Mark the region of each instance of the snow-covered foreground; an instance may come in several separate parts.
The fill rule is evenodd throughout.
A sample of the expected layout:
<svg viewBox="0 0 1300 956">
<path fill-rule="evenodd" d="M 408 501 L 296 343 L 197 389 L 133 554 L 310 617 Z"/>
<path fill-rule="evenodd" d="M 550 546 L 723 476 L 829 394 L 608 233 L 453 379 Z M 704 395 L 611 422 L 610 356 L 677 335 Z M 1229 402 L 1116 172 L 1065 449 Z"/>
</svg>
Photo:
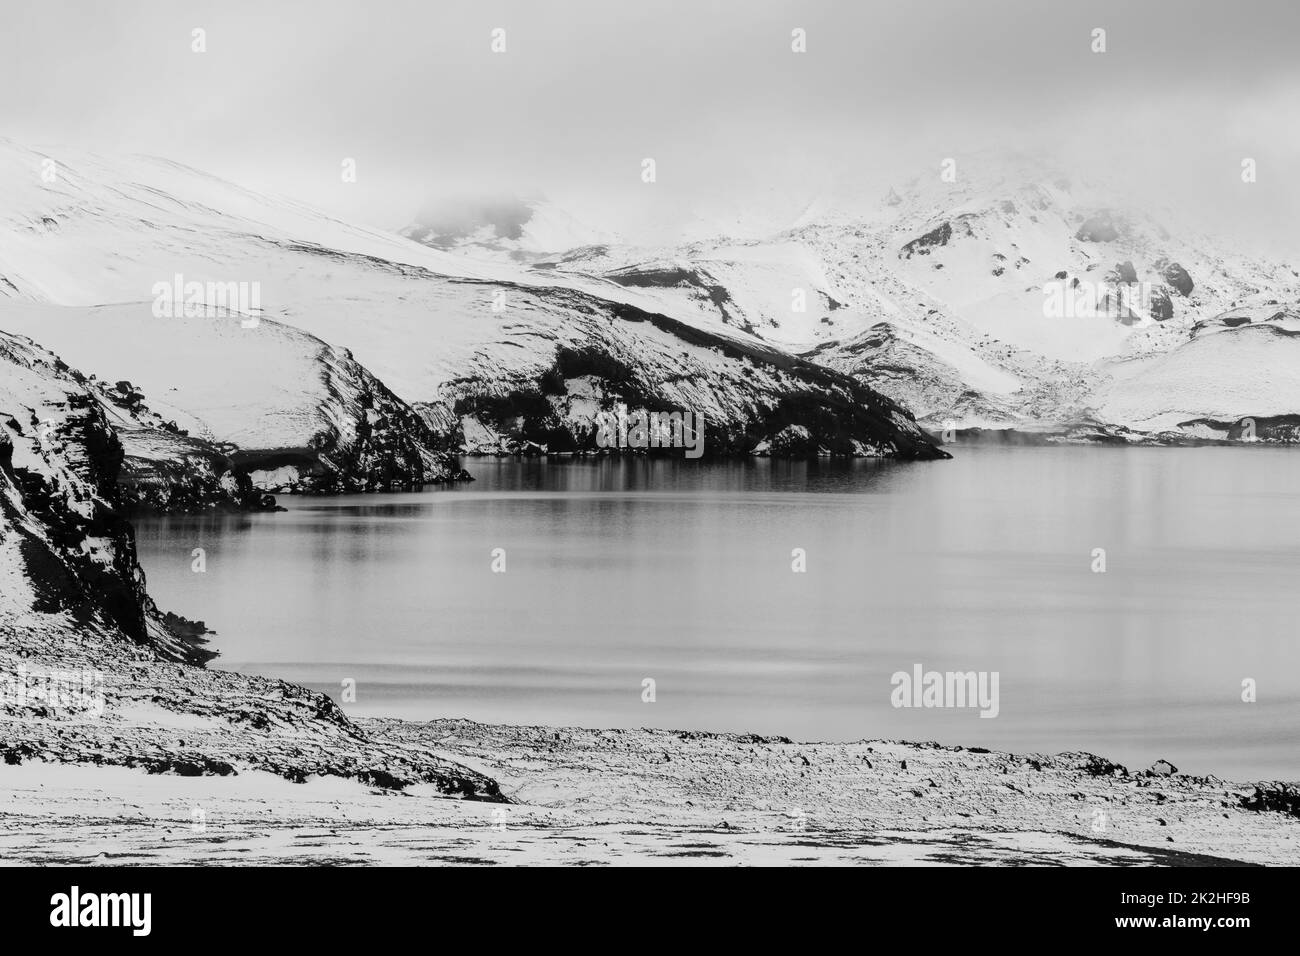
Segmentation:
<svg viewBox="0 0 1300 956">
<path fill-rule="evenodd" d="M 258 770 L 222 777 L 177 777 L 124 769 L 31 763 L 1 768 L 0 861 L 16 864 L 318 864 L 883 865 L 1221 865 L 1237 863 L 1294 864 L 1300 857 L 1295 818 L 1241 807 L 1251 788 L 1214 780 L 1096 771 L 1086 755 L 1029 758 L 883 741 L 804 745 L 780 739 L 689 733 L 486 726 L 461 720 L 427 724 L 361 723 L 368 732 L 411 748 L 426 747 L 497 778 L 511 804 L 448 800 L 427 784 L 391 791 L 336 777 L 314 777 L 297 784 Z"/>
</svg>

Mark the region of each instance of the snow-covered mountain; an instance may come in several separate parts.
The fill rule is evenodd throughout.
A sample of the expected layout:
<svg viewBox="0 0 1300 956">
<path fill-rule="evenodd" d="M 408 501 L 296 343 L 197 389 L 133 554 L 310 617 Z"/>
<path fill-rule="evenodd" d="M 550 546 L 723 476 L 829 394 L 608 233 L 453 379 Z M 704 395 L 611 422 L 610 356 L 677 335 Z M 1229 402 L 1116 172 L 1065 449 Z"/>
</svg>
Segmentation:
<svg viewBox="0 0 1300 956">
<path fill-rule="evenodd" d="M 687 321 L 723 331 L 736 330 L 788 349 L 797 349 L 813 343 L 837 339 L 862 330 L 861 319 L 844 312 L 846 298 L 814 249 L 794 237 L 781 236 L 771 241 L 699 243 L 676 249 L 649 249 L 606 245 L 586 246 L 534 262 L 534 270 L 553 270 L 562 274 L 587 275 L 641 294 L 651 306 Z"/>
<path fill-rule="evenodd" d="M 200 663 L 213 655 L 202 648 L 204 627 L 160 612 L 145 591 L 144 576 L 136 560 L 134 534 L 121 509 L 120 474 L 125 452 L 111 420 L 121 417 L 95 386 L 51 353 L 23 338 L 0 332 L 0 582 L 0 629 L 56 625 L 69 631 L 90 629 L 120 634 L 171 659 Z"/>
<path fill-rule="evenodd" d="M 1257 334 L 1210 336 L 1207 323 L 1250 316 L 1261 326 L 1300 300 L 1300 277 L 1290 264 L 1255 258 L 1144 209 L 1112 188 L 1073 181 L 1027 163 L 966 162 L 956 183 L 932 173 L 895 186 L 868 207 L 814 203 L 795 226 L 764 240 L 719 238 L 678 247 L 641 248 L 604 240 L 550 203 L 510 200 L 424 215 L 405 237 L 344 222 L 293 202 L 268 198 L 166 160 L 41 153 L 6 143 L 0 149 L 1 320 L 108 382 L 125 378 L 144 390 L 152 408 L 198 438 L 231 446 L 268 490 L 325 481 L 349 488 L 446 476 L 444 453 L 589 448 L 595 415 L 610 405 L 695 411 L 710 424 L 709 450 L 930 455 L 908 412 L 933 430 L 979 426 L 1055 431 L 1083 422 L 1147 432 L 1203 432 L 1200 421 L 1268 420 L 1300 407 L 1300 395 L 1275 391 L 1261 403 L 1234 343 L 1270 341 Z M 204 316 L 159 317 L 159 290 L 195 286 Z"/>
<path fill-rule="evenodd" d="M 1300 276 L 1295 259 L 1271 261 L 1239 252 L 1229 240 L 1189 230 L 1176 210 L 1152 211 L 1114 186 L 1074 182 L 1030 161 L 983 158 L 963 164 L 957 182 L 943 182 L 938 171 L 892 188 L 872 206 L 844 213 L 825 203 L 802 224 L 763 241 L 720 240 L 670 248 L 593 247 L 572 250 L 534 263 L 535 268 L 634 289 L 657 310 L 690 322 L 734 330 L 853 376 L 894 399 L 932 428 L 1007 427 L 1041 431 L 1090 420 L 1139 430 L 1168 430 L 1207 416 L 1230 420 L 1300 409 L 1300 394 L 1282 377 L 1268 401 L 1261 401 L 1253 367 L 1235 360 L 1238 341 L 1265 342 L 1264 334 L 1208 338 L 1205 323 L 1252 314 L 1257 325 L 1300 301 Z M 1159 364 L 1152 358 L 1176 352 L 1187 357 Z"/>
<path fill-rule="evenodd" d="M 1111 377 L 1094 393 L 1098 417 L 1106 422 L 1131 422 L 1135 428 L 1158 433 L 1178 430 L 1197 437 L 1298 440 L 1300 432 L 1300 312 L 1271 305 L 1263 309 L 1234 309 L 1222 316 L 1197 324 L 1188 339 L 1166 351 L 1145 353 L 1109 363 Z"/>
<path fill-rule="evenodd" d="M 266 319 L 250 329 L 237 314 L 155 317 L 150 303 L 89 307 L 46 306 L 12 300 L 0 302 L 0 327 L 38 340 L 69 363 L 103 378 L 118 376 L 128 387 L 140 389 L 150 409 L 175 425 L 174 431 L 218 446 L 238 474 L 247 476 L 254 487 L 266 492 L 309 490 L 371 490 L 445 481 L 455 473 L 449 455 L 434 449 L 438 442 L 418 415 L 343 350 L 296 329 Z M 128 427 L 121 430 L 130 461 L 150 461 L 160 471 L 179 453 L 175 447 L 151 448 L 159 436 Z"/>
<path fill-rule="evenodd" d="M 346 435 L 337 407 L 348 411 L 354 423 L 371 419 L 355 370 L 337 371 L 349 354 L 402 402 L 418 405 L 434 436 L 426 441 L 408 425 L 409 438 L 428 447 L 488 451 L 541 447 L 562 451 L 591 446 L 595 414 L 616 402 L 653 411 L 678 409 L 705 416 L 707 454 L 732 451 L 940 456 L 905 411 L 856 381 L 729 328 L 657 315 L 637 289 L 440 251 L 398 236 L 351 225 L 293 203 L 263 197 L 185 167 L 154 159 L 109 160 L 83 155 L 49 156 L 8 144 L 0 149 L 0 227 L 8 234 L 0 255 L 0 290 L 14 299 L 77 307 L 85 314 L 38 312 L 22 306 L 0 313 L 38 341 L 56 335 L 81 367 L 105 378 L 129 377 L 144 384 L 151 401 L 214 438 L 270 459 L 281 450 L 329 444 L 330 428 Z M 174 303 L 173 287 L 183 288 L 186 303 L 220 313 L 197 320 L 158 317 L 159 307 Z M 39 178 L 46 158 L 58 163 L 54 182 Z M 247 289 L 258 308 L 229 307 Z M 330 404 L 341 383 L 350 382 L 341 402 Z"/>
</svg>

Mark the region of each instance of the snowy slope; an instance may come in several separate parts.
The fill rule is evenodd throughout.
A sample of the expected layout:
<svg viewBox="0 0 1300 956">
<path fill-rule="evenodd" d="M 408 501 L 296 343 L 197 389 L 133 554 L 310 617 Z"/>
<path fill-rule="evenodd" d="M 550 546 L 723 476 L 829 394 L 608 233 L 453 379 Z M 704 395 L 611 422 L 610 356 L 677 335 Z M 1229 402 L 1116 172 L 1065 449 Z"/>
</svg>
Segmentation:
<svg viewBox="0 0 1300 956">
<path fill-rule="evenodd" d="M 984 156 L 961 164 L 957 182 L 942 182 L 937 169 L 895 187 L 872 206 L 846 211 L 822 203 L 796 227 L 765 240 L 740 244 L 727 240 L 648 250 L 609 248 L 576 250 L 533 265 L 584 279 L 597 289 L 611 282 L 634 288 L 668 314 L 759 338 L 856 377 L 901 403 L 929 425 L 1039 428 L 1113 415 L 1115 424 L 1138 427 L 1139 403 L 1097 404 L 1111 376 L 1142 375 L 1149 364 L 1135 360 L 1181 348 L 1200 324 L 1219 314 L 1258 303 L 1300 302 L 1300 278 L 1295 262 L 1265 260 L 1240 253 L 1228 242 L 1181 227 L 1178 210 L 1147 210 L 1142 197 L 1126 197 L 1122 185 L 1075 182 L 1032 160 Z M 1217 381 L 1236 391 L 1226 358 Z M 805 293 L 806 313 L 791 308 L 797 293 Z M 1227 340 L 1202 346 L 1207 353 L 1227 347 Z"/>
<path fill-rule="evenodd" d="M 190 435 L 221 446 L 241 472 L 264 492 L 333 487 L 360 490 L 446 480 L 452 469 L 448 457 L 434 451 L 435 440 L 419 417 L 355 362 L 345 350 L 333 348 L 303 332 L 266 320 L 249 329 L 238 316 L 154 317 L 150 303 L 78 308 L 0 300 L 0 327 L 38 340 L 71 364 L 108 381 L 124 380 L 142 391 L 151 409 Z M 162 462 L 178 456 L 176 446 L 149 449 L 145 444 L 158 442 L 157 434 L 140 435 L 128 427 L 122 430 L 130 455 Z"/>
<path fill-rule="evenodd" d="M 854 376 L 913 411 L 919 418 L 949 427 L 957 422 L 1014 423 L 1024 381 L 1001 366 L 994 365 L 976 353 L 917 326 L 903 323 L 880 322 L 864 333 L 813 349 L 806 356 L 819 363 Z"/>
<path fill-rule="evenodd" d="M 723 330 L 732 329 L 796 350 L 812 344 L 842 338 L 864 331 L 873 314 L 845 308 L 845 298 L 815 252 L 806 245 L 794 240 L 696 245 L 680 249 L 647 249 L 603 245 L 579 249 L 533 263 L 534 270 L 551 269 L 561 275 L 583 275 L 601 281 L 600 295 L 619 297 L 605 282 L 640 293 L 640 303 L 686 321 Z"/>
<path fill-rule="evenodd" d="M 712 331 L 703 323 L 656 318 L 640 291 L 451 254 L 334 220 L 291 203 L 272 201 L 180 166 L 147 159 L 119 161 L 77 156 L 56 184 L 39 182 L 39 155 L 11 145 L 0 150 L 0 172 L 11 175 L 0 198 L 0 221 L 18 240 L 0 251 L 0 287 L 15 297 L 75 306 L 142 303 L 91 314 L 115 328 L 92 349 L 118 363 L 145 365 L 130 353 L 134 335 L 147 335 L 158 356 L 185 369 L 198 360 L 186 332 L 149 325 L 153 288 L 180 273 L 185 282 L 258 284 L 263 328 L 294 327 L 317 337 L 284 349 L 281 339 L 267 339 L 271 357 L 230 351 L 251 337 L 208 328 L 203 347 L 221 359 L 213 364 L 256 397 L 233 409 L 222 404 L 221 377 L 139 368 L 152 396 L 224 440 L 290 445 L 302 435 L 319 404 L 301 392 L 265 394 L 265 377 L 281 390 L 309 358 L 289 355 L 296 348 L 346 345 L 359 363 L 405 401 L 425 403 L 442 440 L 483 451 L 521 442 L 567 448 L 591 424 L 598 405 L 621 400 L 659 410 L 675 408 L 706 415 L 718 440 L 708 451 L 742 451 L 768 445 L 790 426 L 808 429 L 813 450 L 926 457 L 935 454 L 907 414 L 852 379 L 835 375 L 732 330 Z M 540 399 L 550 408 L 532 415 L 505 414 L 511 405 Z M 48 338 L 42 329 L 24 325 L 39 341 Z M 100 368 L 88 352 L 83 366 Z M 264 401 L 274 415 L 259 414 Z"/>
<path fill-rule="evenodd" d="M 1092 398 L 1103 421 L 1123 421 L 1145 431 L 1182 431 L 1191 435 L 1222 437 L 1239 429 L 1245 419 L 1255 420 L 1261 438 L 1266 437 L 1264 425 L 1274 419 L 1300 416 L 1300 315 L 1286 318 L 1206 329 L 1170 351 L 1117 364 L 1113 376 Z"/>
<path fill-rule="evenodd" d="M 276 267 L 300 254 L 331 250 L 432 268 L 451 264 L 458 275 L 492 275 L 499 271 L 430 249 L 395 235 L 345 222 L 292 201 L 254 192 L 197 170 L 164 159 L 142 156 L 108 158 L 64 148 L 39 152 L 0 137 L 0 226 L 6 239 L 0 249 L 0 291 L 45 301 L 81 305 L 150 300 L 154 282 L 171 280 L 174 271 L 196 280 L 267 279 L 277 275 Z M 54 182 L 41 178 L 46 159 L 56 163 Z M 270 257 L 263 270 L 256 267 L 260 255 Z"/>
</svg>

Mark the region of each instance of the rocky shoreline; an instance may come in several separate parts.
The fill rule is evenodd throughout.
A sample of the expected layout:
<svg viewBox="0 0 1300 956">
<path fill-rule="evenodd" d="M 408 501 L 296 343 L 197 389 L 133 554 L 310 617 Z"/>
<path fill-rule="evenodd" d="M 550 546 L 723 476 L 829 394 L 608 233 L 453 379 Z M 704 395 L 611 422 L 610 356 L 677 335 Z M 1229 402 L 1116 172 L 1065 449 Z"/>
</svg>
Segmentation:
<svg viewBox="0 0 1300 956">
<path fill-rule="evenodd" d="M 1294 865 L 1300 862 L 1300 785 L 1280 782 L 1241 783 L 1181 773 L 1165 760 L 1136 772 L 1092 754 L 1023 755 L 904 741 L 798 742 L 785 737 L 664 730 L 488 725 L 458 718 L 425 722 L 351 717 L 328 696 L 282 681 L 170 661 L 98 628 L 0 628 L 0 791 L 0 860 L 13 863 L 266 864 L 623 864 L 699 862 L 734 864 Z"/>
<path fill-rule="evenodd" d="M 609 863 L 698 861 L 744 863 L 1296 864 L 1299 860 L 1296 784 L 1242 784 L 1180 774 L 1166 765 L 1135 773 L 1094 755 L 1021 756 L 903 742 L 797 743 L 783 738 L 668 731 L 489 726 L 456 719 L 424 723 L 352 718 L 328 696 L 292 684 L 210 668 L 205 626 L 157 608 L 138 564 L 123 478 L 132 460 L 177 460 L 176 444 L 190 438 L 154 420 L 128 381 L 107 390 L 27 339 L 0 334 L 0 663 L 0 860 L 21 863 Z M 350 468 L 384 461 L 393 449 L 362 427 Z M 168 494 L 164 506 L 186 507 L 200 499 Z"/>
<path fill-rule="evenodd" d="M 164 660 L 146 648 L 128 645 L 93 629 L 56 634 L 42 627 L 0 630 L 0 727 L 0 763 L 13 767 L 34 762 L 137 769 L 149 774 L 172 774 L 187 777 L 222 777 L 261 772 L 298 783 L 317 777 L 337 777 L 396 792 L 414 785 L 429 785 L 442 795 L 501 802 L 495 780 L 439 759 L 423 748 L 382 741 L 351 721 L 329 697 L 287 682 Z"/>
<path fill-rule="evenodd" d="M 419 723 L 378 719 L 350 721 L 317 696 L 285 684 L 211 672 L 160 674 L 146 668 L 110 709 L 131 717 L 125 722 L 110 716 L 99 731 L 28 727 L 24 743 L 3 747 L 0 860 L 31 864 L 623 865 L 700 863 L 717 864 L 1121 865 L 1190 866 L 1294 865 L 1300 861 L 1294 785 L 1242 785 L 1182 774 L 1162 764 L 1135 773 L 1090 754 L 1024 755 L 897 741 L 799 743 L 783 738 L 684 731 L 497 726 L 456 719 Z M 177 689 L 160 696 L 146 681 L 174 676 Z"/>
</svg>

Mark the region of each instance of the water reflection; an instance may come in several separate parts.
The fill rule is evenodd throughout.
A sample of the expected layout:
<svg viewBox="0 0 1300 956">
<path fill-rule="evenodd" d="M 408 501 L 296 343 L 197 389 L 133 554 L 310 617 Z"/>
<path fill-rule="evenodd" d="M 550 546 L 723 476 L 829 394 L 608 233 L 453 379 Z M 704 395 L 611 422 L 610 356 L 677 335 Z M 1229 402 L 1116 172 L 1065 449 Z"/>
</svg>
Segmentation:
<svg viewBox="0 0 1300 956">
<path fill-rule="evenodd" d="M 1028 751 L 1092 750 L 1142 767 L 1163 756 L 1184 769 L 1242 776 L 1300 777 L 1294 742 L 1300 711 L 1300 654 L 1292 637 L 1300 496 L 1293 488 L 1294 454 L 1284 449 L 1071 449 L 966 449 L 954 461 L 916 464 L 746 461 L 713 465 L 673 460 L 472 460 L 478 482 L 409 495 L 286 499 L 287 514 L 155 518 L 138 526 L 141 555 L 160 606 L 203 619 L 217 630 L 218 665 L 275 674 L 336 693 L 347 676 L 358 681 L 357 713 L 583 725 L 647 725 L 754 731 L 810 738 L 905 737 Z M 916 663 L 942 670 L 1000 671 L 1000 717 L 981 721 L 971 711 L 893 709 L 889 676 Z M 1240 682 L 1259 681 L 1258 703 L 1241 703 Z M 205 574 L 189 571 L 193 547 L 208 551 Z M 1106 548 L 1107 574 L 1090 572 L 1093 549 Z M 657 680 L 657 702 L 641 703 L 641 680 Z M 490 572 L 494 548 L 505 549 L 507 573 Z M 807 573 L 790 571 L 795 547 L 807 552 Z"/>
</svg>

